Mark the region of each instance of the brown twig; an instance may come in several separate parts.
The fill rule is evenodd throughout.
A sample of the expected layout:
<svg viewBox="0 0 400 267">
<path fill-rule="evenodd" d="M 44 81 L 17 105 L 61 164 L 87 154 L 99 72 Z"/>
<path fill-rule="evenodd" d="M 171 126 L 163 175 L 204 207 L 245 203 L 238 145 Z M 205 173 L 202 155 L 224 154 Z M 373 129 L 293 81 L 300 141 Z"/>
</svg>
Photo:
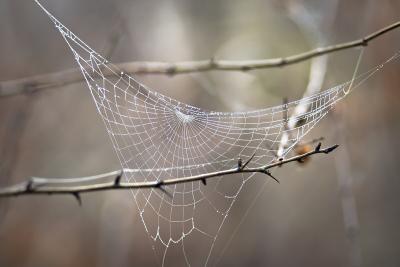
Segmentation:
<svg viewBox="0 0 400 267">
<path fill-rule="evenodd" d="M 230 60 L 217 60 L 213 58 L 208 60 L 192 61 L 170 63 L 168 62 L 134 62 L 122 63 L 115 65 L 125 73 L 136 74 L 163 74 L 172 75 L 215 70 L 226 71 L 247 71 L 257 69 L 262 69 L 280 67 L 301 62 L 316 57 L 330 53 L 361 46 L 365 46 L 371 41 L 388 32 L 400 27 L 400 20 L 358 40 L 314 49 L 303 53 L 281 58 L 236 61 Z M 53 88 L 82 81 L 83 79 L 79 69 L 71 69 L 69 70 L 8 81 L 0 82 L 0 97 L 9 96 L 24 93 Z M 105 69 L 103 74 L 106 76 L 113 75 L 113 73 Z"/>
<path fill-rule="evenodd" d="M 272 168 L 303 159 L 315 154 L 323 153 L 328 154 L 338 147 L 338 145 L 331 146 L 323 149 L 318 144 L 313 151 L 299 155 L 283 160 L 278 160 L 269 164 L 259 167 L 249 167 L 235 168 L 219 171 L 198 175 L 179 178 L 171 178 L 157 181 L 135 182 L 121 182 L 120 179 L 124 171 L 116 171 L 95 175 L 97 176 L 73 178 L 76 182 L 112 177 L 115 176 L 114 181 L 105 183 L 95 183 L 87 185 L 71 185 L 55 186 L 50 184 L 58 181 L 53 178 L 32 178 L 26 182 L 0 189 L 0 197 L 13 197 L 23 195 L 50 195 L 69 194 L 75 197 L 81 205 L 81 200 L 80 195 L 83 193 L 110 190 L 143 189 L 164 189 L 164 186 L 205 180 L 216 177 L 240 173 L 261 173 L 265 174 L 279 182 L 276 178 L 272 176 L 269 170 Z"/>
</svg>

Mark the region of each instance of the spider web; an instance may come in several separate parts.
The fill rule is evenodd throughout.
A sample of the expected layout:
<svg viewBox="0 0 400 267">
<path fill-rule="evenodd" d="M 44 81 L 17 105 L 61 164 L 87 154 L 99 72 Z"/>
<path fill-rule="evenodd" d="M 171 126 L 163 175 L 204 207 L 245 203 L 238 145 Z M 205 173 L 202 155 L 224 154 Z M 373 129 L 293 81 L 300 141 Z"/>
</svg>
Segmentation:
<svg viewBox="0 0 400 267">
<path fill-rule="evenodd" d="M 141 182 L 197 175 L 234 168 L 238 163 L 238 157 L 246 160 L 255 153 L 254 159 L 249 163 L 250 167 L 262 166 L 275 160 L 283 133 L 287 133 L 288 141 L 282 154 L 283 158 L 302 137 L 306 134 L 325 116 L 335 103 L 348 94 L 351 83 L 353 89 L 381 68 L 383 64 L 347 82 L 303 99 L 274 107 L 246 112 L 225 112 L 207 111 L 180 102 L 151 90 L 127 74 L 122 72 L 93 50 L 69 30 L 37 2 L 52 20 L 71 50 L 84 76 L 98 111 L 104 123 L 122 167 L 125 171 L 125 180 L 130 181 Z M 180 246 L 186 264 L 190 265 L 198 258 L 203 258 L 203 266 L 207 264 L 221 228 L 244 185 L 255 174 L 236 174 L 209 179 L 206 186 L 199 181 L 173 185 L 157 189 L 136 190 L 132 192 L 142 222 L 149 237 L 155 243 L 162 254 L 163 266 L 170 246 Z M 307 111 L 294 118 L 296 122 L 293 128 L 287 128 L 287 114 L 291 114 L 299 103 L 309 106 Z M 200 236 L 204 240 L 202 245 L 208 249 L 197 253 L 185 250 L 185 242 L 199 242 Z M 398 57 L 398 53 L 384 63 Z"/>
</svg>

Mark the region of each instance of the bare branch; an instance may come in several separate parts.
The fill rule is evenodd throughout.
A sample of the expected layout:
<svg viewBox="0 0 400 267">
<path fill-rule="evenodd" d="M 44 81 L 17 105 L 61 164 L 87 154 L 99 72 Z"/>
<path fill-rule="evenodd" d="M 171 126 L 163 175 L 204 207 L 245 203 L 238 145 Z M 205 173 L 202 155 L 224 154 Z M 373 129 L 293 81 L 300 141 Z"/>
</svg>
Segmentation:
<svg viewBox="0 0 400 267">
<path fill-rule="evenodd" d="M 262 173 L 267 175 L 276 181 L 279 182 L 275 177 L 273 177 L 269 170 L 275 167 L 281 166 L 291 162 L 298 161 L 313 155 L 322 153 L 327 154 L 331 152 L 339 146 L 336 145 L 321 149 L 319 144 L 315 149 L 309 152 L 286 159 L 281 159 L 266 165 L 259 167 L 235 168 L 219 171 L 198 175 L 179 178 L 171 178 L 157 181 L 137 182 L 120 182 L 120 176 L 125 171 L 116 171 L 100 174 L 95 176 L 74 178 L 70 180 L 86 182 L 96 179 L 106 178 L 116 176 L 115 181 L 104 183 L 95 183 L 87 185 L 68 185 L 58 186 L 50 185 L 60 179 L 48 178 L 32 178 L 26 182 L 12 186 L 0 189 L 0 197 L 13 197 L 23 195 L 53 195 L 70 194 L 74 196 L 80 205 L 82 201 L 80 195 L 83 193 L 99 191 L 114 190 L 139 189 L 158 189 L 164 192 L 170 196 L 169 192 L 165 190 L 164 186 L 199 181 L 204 181 L 211 178 L 240 173 Z"/>
<path fill-rule="evenodd" d="M 257 69 L 275 68 L 297 63 L 319 56 L 339 51 L 356 47 L 365 46 L 371 41 L 388 32 L 400 27 L 400 21 L 398 21 L 358 40 L 314 49 L 306 52 L 286 57 L 280 58 L 235 61 L 231 60 L 217 60 L 213 58 L 206 60 L 169 63 L 170 62 L 132 62 L 122 63 L 115 65 L 125 73 L 136 74 L 163 74 L 172 75 L 215 70 L 226 71 L 247 71 Z M 40 90 L 54 88 L 82 81 L 84 81 L 79 69 L 72 69 L 64 71 L 14 80 L 0 82 L 0 97 L 16 95 L 16 94 L 36 92 Z M 105 77 L 113 74 L 105 69 L 103 73 Z"/>
</svg>

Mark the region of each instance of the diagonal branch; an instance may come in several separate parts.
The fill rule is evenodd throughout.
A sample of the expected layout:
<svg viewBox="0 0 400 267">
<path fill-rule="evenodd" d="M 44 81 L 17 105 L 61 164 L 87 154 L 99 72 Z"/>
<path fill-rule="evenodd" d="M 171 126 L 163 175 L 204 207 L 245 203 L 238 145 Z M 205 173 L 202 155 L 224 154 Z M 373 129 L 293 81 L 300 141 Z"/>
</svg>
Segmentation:
<svg viewBox="0 0 400 267">
<path fill-rule="evenodd" d="M 134 62 L 122 63 L 115 65 L 125 73 L 136 74 L 163 74 L 172 75 L 215 70 L 226 71 L 247 71 L 257 69 L 275 68 L 297 63 L 319 56 L 331 53 L 356 47 L 365 46 L 371 41 L 388 32 L 400 27 L 400 20 L 375 32 L 368 35 L 361 39 L 334 45 L 318 48 L 305 52 L 287 57 L 266 59 L 236 61 L 230 60 L 217 60 L 213 58 L 206 60 L 178 62 L 173 63 L 165 62 Z M 0 82 L 0 97 L 16 95 L 17 94 L 35 92 L 40 90 L 54 88 L 82 81 L 83 79 L 79 69 L 72 69 L 63 71 L 14 80 Z M 105 77 L 113 74 L 106 70 L 103 73 Z"/>
<path fill-rule="evenodd" d="M 328 154 L 338 147 L 338 145 L 332 146 L 322 149 L 320 143 L 312 151 L 286 159 L 279 159 L 273 162 L 260 167 L 245 167 L 228 169 L 199 175 L 177 178 L 169 178 L 164 180 L 140 182 L 120 182 L 121 175 L 126 171 L 130 170 L 115 171 L 88 177 L 83 177 L 68 179 L 74 182 L 82 182 L 91 181 L 104 178 L 115 177 L 113 182 L 100 183 L 96 183 L 85 185 L 65 185 L 61 186 L 51 185 L 53 183 L 60 183 L 60 179 L 48 178 L 32 178 L 28 181 L 12 186 L 0 189 L 0 197 L 13 197 L 23 195 L 54 195 L 69 194 L 73 196 L 81 203 L 80 194 L 90 192 L 113 190 L 140 189 L 158 189 L 165 192 L 163 186 L 199 181 L 204 181 L 211 178 L 240 173 L 260 173 L 265 174 L 278 182 L 280 182 L 270 174 L 270 169 L 290 163 L 299 161 L 315 154 Z"/>
</svg>

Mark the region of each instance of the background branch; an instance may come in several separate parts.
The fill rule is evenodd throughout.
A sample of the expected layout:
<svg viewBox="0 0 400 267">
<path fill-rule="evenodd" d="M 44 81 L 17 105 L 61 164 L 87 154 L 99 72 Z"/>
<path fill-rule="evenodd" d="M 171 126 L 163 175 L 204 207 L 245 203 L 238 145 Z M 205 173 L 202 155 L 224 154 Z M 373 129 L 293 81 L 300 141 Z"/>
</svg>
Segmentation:
<svg viewBox="0 0 400 267">
<path fill-rule="evenodd" d="M 307 9 L 297 1 L 289 1 L 287 8 L 289 16 L 298 26 L 309 40 L 310 43 L 315 43 L 320 46 L 324 46 L 327 42 L 327 36 L 331 30 L 332 25 L 336 16 L 337 5 L 338 5 L 337 1 L 330 1 L 325 4 L 326 14 L 330 14 L 324 17 L 323 21 L 318 22 L 318 20 L 313 16 L 313 12 Z M 322 88 L 327 70 L 328 55 L 324 55 L 320 57 L 313 58 L 310 65 L 309 80 L 306 89 L 303 94 L 302 99 L 319 92 Z M 287 118 L 286 131 L 283 132 L 279 145 L 277 154 L 281 158 L 287 148 L 290 137 L 288 133 L 296 127 L 298 117 L 305 113 L 309 108 L 309 103 L 302 101 L 300 101 L 293 111 L 289 118 Z"/>
<path fill-rule="evenodd" d="M 116 65 L 122 72 L 133 74 L 163 74 L 172 75 L 196 72 L 201 72 L 214 70 L 229 71 L 247 71 L 257 69 L 273 68 L 298 63 L 319 56 L 339 51 L 356 47 L 365 46 L 371 41 L 388 32 L 400 27 L 400 20 L 358 40 L 343 43 L 314 49 L 306 52 L 286 57 L 279 58 L 252 60 L 235 61 L 231 60 L 217 60 L 212 58 L 208 60 L 179 62 L 172 63 L 164 62 L 135 62 L 121 63 Z M 43 75 L 41 75 L 9 81 L 4 81 L 0 83 L 0 97 L 9 96 L 24 93 L 31 93 L 40 90 L 54 88 L 82 81 L 83 79 L 79 69 L 72 69 Z M 105 70 L 104 75 L 112 75 Z"/>
<path fill-rule="evenodd" d="M 276 181 L 280 182 L 268 171 L 272 168 L 284 165 L 291 162 L 300 161 L 315 154 L 327 154 L 336 149 L 339 145 L 334 145 L 321 150 L 321 142 L 312 151 L 286 159 L 279 159 L 276 161 L 260 167 L 247 167 L 248 163 L 252 160 L 253 157 L 249 158 L 242 166 L 240 158 L 238 161 L 238 166 L 235 168 L 198 175 L 179 178 L 169 178 L 164 180 L 141 182 L 121 182 L 121 177 L 124 172 L 129 172 L 129 170 L 115 171 L 88 177 L 83 177 L 67 179 L 43 178 L 37 178 L 33 177 L 28 181 L 12 186 L 0 189 L 0 197 L 10 197 L 24 195 L 35 195 L 72 194 L 80 204 L 81 202 L 80 194 L 89 192 L 110 190 L 133 189 L 146 189 L 153 188 L 162 190 L 164 193 L 168 193 L 163 186 L 199 181 L 204 181 L 211 178 L 240 173 L 261 173 L 267 175 Z M 105 183 L 94 183 L 87 185 L 69 185 L 57 186 L 56 184 L 71 182 L 87 182 L 110 177 L 115 177 L 113 181 Z"/>
</svg>

